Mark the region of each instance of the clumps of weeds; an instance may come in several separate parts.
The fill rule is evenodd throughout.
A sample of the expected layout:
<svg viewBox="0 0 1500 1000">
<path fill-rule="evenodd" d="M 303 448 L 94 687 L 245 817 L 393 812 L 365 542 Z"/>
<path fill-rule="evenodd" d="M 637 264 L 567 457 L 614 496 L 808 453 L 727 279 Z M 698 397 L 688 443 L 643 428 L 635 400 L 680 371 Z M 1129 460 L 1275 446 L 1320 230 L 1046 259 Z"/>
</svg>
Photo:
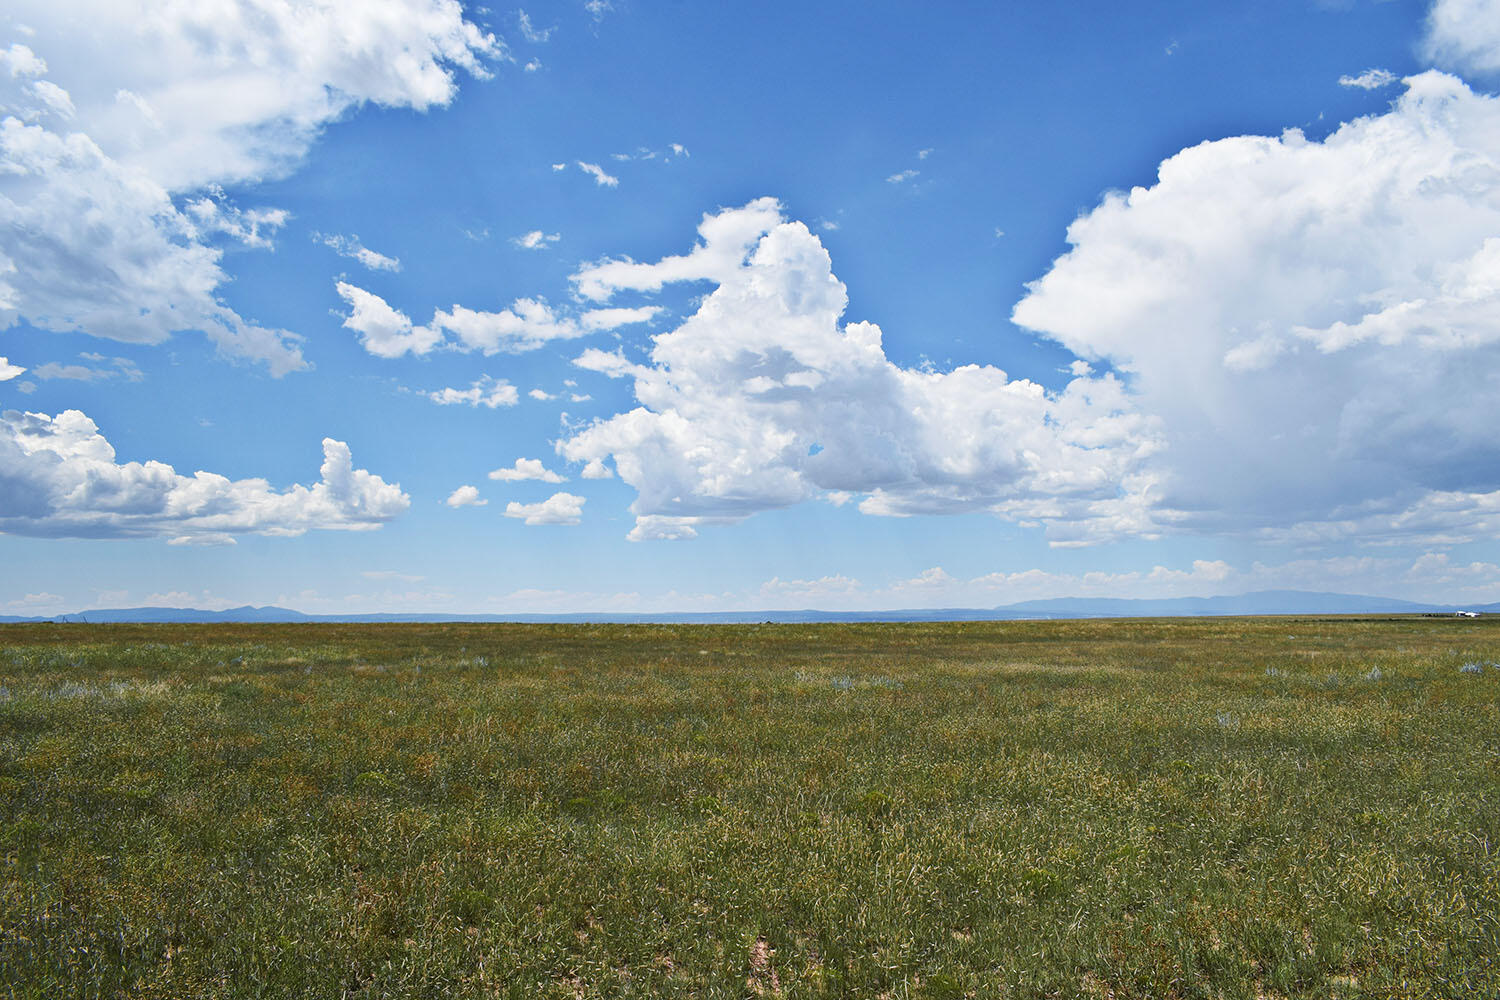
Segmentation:
<svg viewBox="0 0 1500 1000">
<path fill-rule="evenodd" d="M 845 675 L 826 677 L 803 671 L 797 671 L 795 677 L 796 683 L 822 687 L 825 683 L 834 690 L 847 691 L 862 688 L 878 688 L 890 690 L 904 690 L 904 682 L 895 678 L 884 676 L 857 678 Z"/>
<path fill-rule="evenodd" d="M 161 682 L 145 683 L 127 679 L 110 681 L 106 684 L 95 684 L 66 681 L 43 693 L 43 697 L 54 700 L 110 699 L 120 701 L 132 696 L 155 695 L 162 694 L 168 690 L 167 685 Z"/>
<path fill-rule="evenodd" d="M 397 782 L 379 770 L 370 770 L 361 773 L 356 776 L 353 782 L 354 790 L 373 795 L 388 795 L 398 790 Z"/>
<path fill-rule="evenodd" d="M 1465 663 L 1459 667 L 1459 672 L 1463 674 L 1468 674 L 1476 675 L 1484 673 L 1484 664 L 1477 661 L 1471 661 Z"/>
<path fill-rule="evenodd" d="M 1379 666 L 1374 666 L 1362 676 L 1364 679 L 1371 682 L 1376 682 L 1381 680 L 1384 675 Z"/>
<path fill-rule="evenodd" d="M 1216 723 L 1220 728 L 1229 729 L 1237 729 L 1240 724 L 1240 720 L 1231 713 L 1221 711 L 1216 714 L 1215 719 Z"/>
<path fill-rule="evenodd" d="M 1264 672 L 1266 677 L 1271 678 L 1284 678 L 1288 676 L 1285 671 L 1277 667 L 1267 667 Z"/>
<path fill-rule="evenodd" d="M 100 693 L 97 689 L 91 686 L 74 682 L 66 682 L 53 689 L 49 694 L 54 699 L 70 699 L 94 697 Z"/>
</svg>

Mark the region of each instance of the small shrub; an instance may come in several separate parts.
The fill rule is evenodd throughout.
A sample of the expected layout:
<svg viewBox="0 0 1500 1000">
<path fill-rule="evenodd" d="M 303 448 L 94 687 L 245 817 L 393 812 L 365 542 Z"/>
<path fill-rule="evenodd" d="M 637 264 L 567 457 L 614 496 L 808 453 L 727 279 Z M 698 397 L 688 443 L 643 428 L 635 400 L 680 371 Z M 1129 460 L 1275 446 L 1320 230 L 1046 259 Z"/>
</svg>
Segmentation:
<svg viewBox="0 0 1500 1000">
<path fill-rule="evenodd" d="M 379 771 L 371 770 L 359 774 L 354 781 L 354 789 L 371 794 L 385 794 L 396 790 L 396 784 L 391 778 Z"/>
<path fill-rule="evenodd" d="M 484 923 L 493 908 L 493 902 L 485 893 L 470 889 L 456 891 L 448 900 L 448 912 L 462 924 L 468 926 L 478 926 Z"/>
</svg>

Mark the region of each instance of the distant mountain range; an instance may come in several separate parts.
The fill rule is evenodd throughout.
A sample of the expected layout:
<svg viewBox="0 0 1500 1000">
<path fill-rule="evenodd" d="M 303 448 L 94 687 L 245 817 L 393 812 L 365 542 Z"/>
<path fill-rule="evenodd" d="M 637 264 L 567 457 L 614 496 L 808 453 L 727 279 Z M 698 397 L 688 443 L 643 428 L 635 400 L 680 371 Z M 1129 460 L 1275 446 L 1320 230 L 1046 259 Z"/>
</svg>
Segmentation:
<svg viewBox="0 0 1500 1000">
<path fill-rule="evenodd" d="M 969 621 L 1047 619 L 1283 615 L 1406 614 L 1475 612 L 1481 614 L 1500 614 L 1500 603 L 1470 606 L 1435 605 L 1378 597 L 1278 589 L 1231 596 L 1162 599 L 1062 598 L 1027 601 L 989 609 L 951 608 L 845 612 L 816 610 L 638 614 L 604 613 L 537 614 L 364 614 L 310 615 L 284 608 L 247 606 L 219 611 L 158 607 L 90 610 L 73 614 L 35 617 L 0 616 L 0 623 L 54 622 L 121 623 L 301 623 L 330 622 L 363 623 L 399 622 L 680 623 Z"/>
</svg>

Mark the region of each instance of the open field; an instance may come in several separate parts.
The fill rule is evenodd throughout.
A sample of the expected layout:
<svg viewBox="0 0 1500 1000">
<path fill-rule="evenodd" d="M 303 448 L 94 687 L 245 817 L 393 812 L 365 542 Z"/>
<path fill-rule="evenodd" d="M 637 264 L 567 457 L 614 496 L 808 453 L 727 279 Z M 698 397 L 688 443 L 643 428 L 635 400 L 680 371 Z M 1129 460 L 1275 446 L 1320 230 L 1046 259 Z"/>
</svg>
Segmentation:
<svg viewBox="0 0 1500 1000">
<path fill-rule="evenodd" d="M 1500 641 L 1497 621 L 1278 619 L 822 626 L 0 626 L 0 995 L 31 997 L 596 997 L 1448 997 L 1500 995 Z"/>
</svg>

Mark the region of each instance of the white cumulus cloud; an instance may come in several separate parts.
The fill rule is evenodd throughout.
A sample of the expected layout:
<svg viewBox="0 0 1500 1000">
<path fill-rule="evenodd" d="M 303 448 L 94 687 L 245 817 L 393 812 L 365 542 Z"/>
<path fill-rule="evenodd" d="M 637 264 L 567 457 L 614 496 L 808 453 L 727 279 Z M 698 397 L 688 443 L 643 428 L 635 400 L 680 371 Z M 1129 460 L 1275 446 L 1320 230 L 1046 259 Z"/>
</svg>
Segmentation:
<svg viewBox="0 0 1500 1000">
<path fill-rule="evenodd" d="M 37 80 L 30 85 L 28 89 L 52 113 L 65 120 L 75 118 L 76 110 L 70 95 L 67 91 L 48 80 Z"/>
<path fill-rule="evenodd" d="M 197 330 L 207 335 L 222 352 L 260 360 L 276 375 L 304 366 L 295 336 L 252 324 L 218 301 L 213 292 L 227 277 L 218 264 L 222 251 L 196 239 L 199 230 L 191 214 L 178 209 L 166 189 L 109 157 L 87 134 L 77 131 L 62 135 L 9 116 L 0 121 L 0 325 L 10 326 L 23 317 L 36 326 L 61 332 L 79 331 L 120 341 L 155 344 L 180 331 Z"/>
<path fill-rule="evenodd" d="M 378 295 L 343 281 L 336 283 L 336 291 L 352 309 L 342 325 L 358 333 L 365 349 L 378 357 L 393 358 L 409 353 L 422 356 L 447 341 L 452 346 L 489 355 L 501 352 L 515 353 L 537 349 L 550 341 L 577 338 L 593 332 L 568 317 L 557 314 L 544 300 L 524 298 L 516 300 L 509 308 L 497 312 L 479 311 L 456 304 L 449 310 L 436 309 L 428 325 L 418 325 Z"/>
<path fill-rule="evenodd" d="M 446 505 L 454 509 L 471 506 L 485 506 L 489 501 L 480 498 L 478 489 L 471 485 L 461 485 L 453 491 L 445 501 Z"/>
<path fill-rule="evenodd" d="M 514 353 L 536 349 L 551 341 L 573 339 L 589 333 L 567 317 L 556 314 L 546 301 L 524 298 L 515 301 L 509 308 L 496 312 L 478 311 L 455 305 L 447 312 L 439 311 L 434 314 L 433 324 L 453 334 L 464 349 L 476 350 L 488 355 L 500 352 Z"/>
<path fill-rule="evenodd" d="M 261 246 L 280 222 L 275 216 L 204 204 L 203 195 L 217 186 L 259 181 L 291 172 L 326 125 L 365 102 L 423 110 L 448 103 L 455 92 L 454 70 L 485 77 L 485 62 L 503 55 L 502 44 L 467 21 L 457 0 L 372 0 L 368 3 L 240 0 L 218 3 L 77 0 L 61 3 L 17 0 L 6 9 L 12 22 L 29 26 L 28 40 L 0 51 L 0 107 L 7 109 L 0 121 L 0 328 L 24 319 L 39 327 L 140 343 L 158 343 L 181 331 L 201 331 L 224 353 L 263 362 L 274 375 L 305 367 L 296 336 L 249 321 L 218 298 L 227 276 L 217 236 Z"/>
<path fill-rule="evenodd" d="M 582 508 L 587 499 L 565 492 L 558 492 L 540 503 L 524 504 L 514 501 L 507 504 L 504 516 L 523 520 L 526 525 L 575 525 L 581 522 Z"/>
<path fill-rule="evenodd" d="M 358 333 L 362 344 L 368 352 L 379 357 L 394 358 L 409 352 L 417 356 L 430 351 L 444 339 L 442 330 L 434 326 L 415 326 L 407 315 L 393 308 L 380 296 L 345 282 L 337 282 L 336 291 L 352 309 L 342 325 Z"/>
<path fill-rule="evenodd" d="M 26 45 L 21 43 L 13 43 L 5 49 L 0 49 L 0 68 L 4 68 L 11 78 L 39 76 L 47 72 L 47 63 Z"/>
<path fill-rule="evenodd" d="M 1408 89 L 1389 112 L 1349 122 L 1318 143 L 1293 130 L 1279 137 L 1243 136 L 1199 144 L 1162 162 L 1155 186 L 1111 194 L 1067 230 L 1071 247 L 1015 308 L 1014 321 L 1051 337 L 1086 359 L 1104 359 L 1128 374 L 1136 403 L 1161 420 L 1164 446 L 1148 467 L 1162 480 L 1155 494 L 1156 519 L 1186 527 L 1316 541 L 1337 538 L 1390 539 L 1398 529 L 1433 538 L 1479 537 L 1491 526 L 1500 486 L 1500 266 L 1500 98 L 1476 93 L 1454 77 L 1431 71 L 1405 80 Z"/>
<path fill-rule="evenodd" d="M 466 389 L 447 387 L 426 393 L 429 399 L 440 405 L 464 405 L 494 409 L 516 405 L 520 399 L 516 386 L 484 374 Z"/>
<path fill-rule="evenodd" d="M 295 485 L 279 492 L 262 479 L 233 480 L 203 470 L 186 477 L 160 461 L 118 463 L 115 451 L 90 418 L 75 409 L 55 415 L 7 411 L 0 415 L 0 532 L 33 536 L 114 538 L 142 537 L 223 542 L 241 534 L 298 535 L 313 529 L 364 530 L 378 527 L 409 508 L 409 498 L 399 487 L 354 466 L 346 443 L 324 438 L 321 479 L 311 486 Z"/>
<path fill-rule="evenodd" d="M 27 368 L 12 364 L 6 357 L 0 356 L 0 382 L 8 381 L 19 376 L 28 370 Z"/>
<path fill-rule="evenodd" d="M 723 282 L 732 278 L 743 266 L 746 256 L 768 231 L 783 221 L 780 206 L 775 198 L 763 197 L 737 210 L 705 213 L 698 230 L 702 240 L 688 254 L 667 257 L 653 263 L 640 263 L 627 258 L 605 260 L 582 269 L 571 278 L 579 294 L 591 300 L 606 301 L 617 291 L 657 292 L 667 283 L 705 280 Z"/>
<path fill-rule="evenodd" d="M 946 373 L 898 367 L 884 357 L 879 327 L 867 322 L 841 323 L 847 297 L 818 238 L 799 222 L 786 222 L 772 199 L 704 217 L 696 249 L 652 264 L 611 260 L 592 265 L 573 277 L 583 295 L 602 300 L 618 289 L 653 290 L 673 281 L 710 280 L 717 284 L 691 319 L 654 339 L 649 365 L 632 365 L 620 353 L 587 350 L 574 364 L 617 377 L 633 377 L 638 407 L 591 424 L 557 444 L 563 457 L 602 470 L 608 459 L 621 479 L 636 489 L 634 539 L 690 537 L 705 523 L 735 519 L 842 491 L 865 495 L 860 510 L 885 516 L 993 509 L 1059 526 L 1082 518 L 1110 533 L 1140 527 L 1146 483 L 1132 476 L 1136 464 L 1152 447 L 1148 421 L 1133 412 L 1122 385 L 1112 377 L 1079 376 L 1056 394 L 988 366 L 967 365 Z"/>
<path fill-rule="evenodd" d="M 564 477 L 553 471 L 547 469 L 542 460 L 523 458 L 516 459 L 513 467 L 496 469 L 487 474 L 490 479 L 500 481 L 514 481 L 535 480 L 555 484 L 565 481 Z"/>
<path fill-rule="evenodd" d="M 1495 0 L 1435 0 L 1428 16 L 1426 33 L 1420 47 L 1423 56 L 1438 67 L 1477 74 L 1488 74 L 1500 71 L 1500 3 Z"/>
</svg>

